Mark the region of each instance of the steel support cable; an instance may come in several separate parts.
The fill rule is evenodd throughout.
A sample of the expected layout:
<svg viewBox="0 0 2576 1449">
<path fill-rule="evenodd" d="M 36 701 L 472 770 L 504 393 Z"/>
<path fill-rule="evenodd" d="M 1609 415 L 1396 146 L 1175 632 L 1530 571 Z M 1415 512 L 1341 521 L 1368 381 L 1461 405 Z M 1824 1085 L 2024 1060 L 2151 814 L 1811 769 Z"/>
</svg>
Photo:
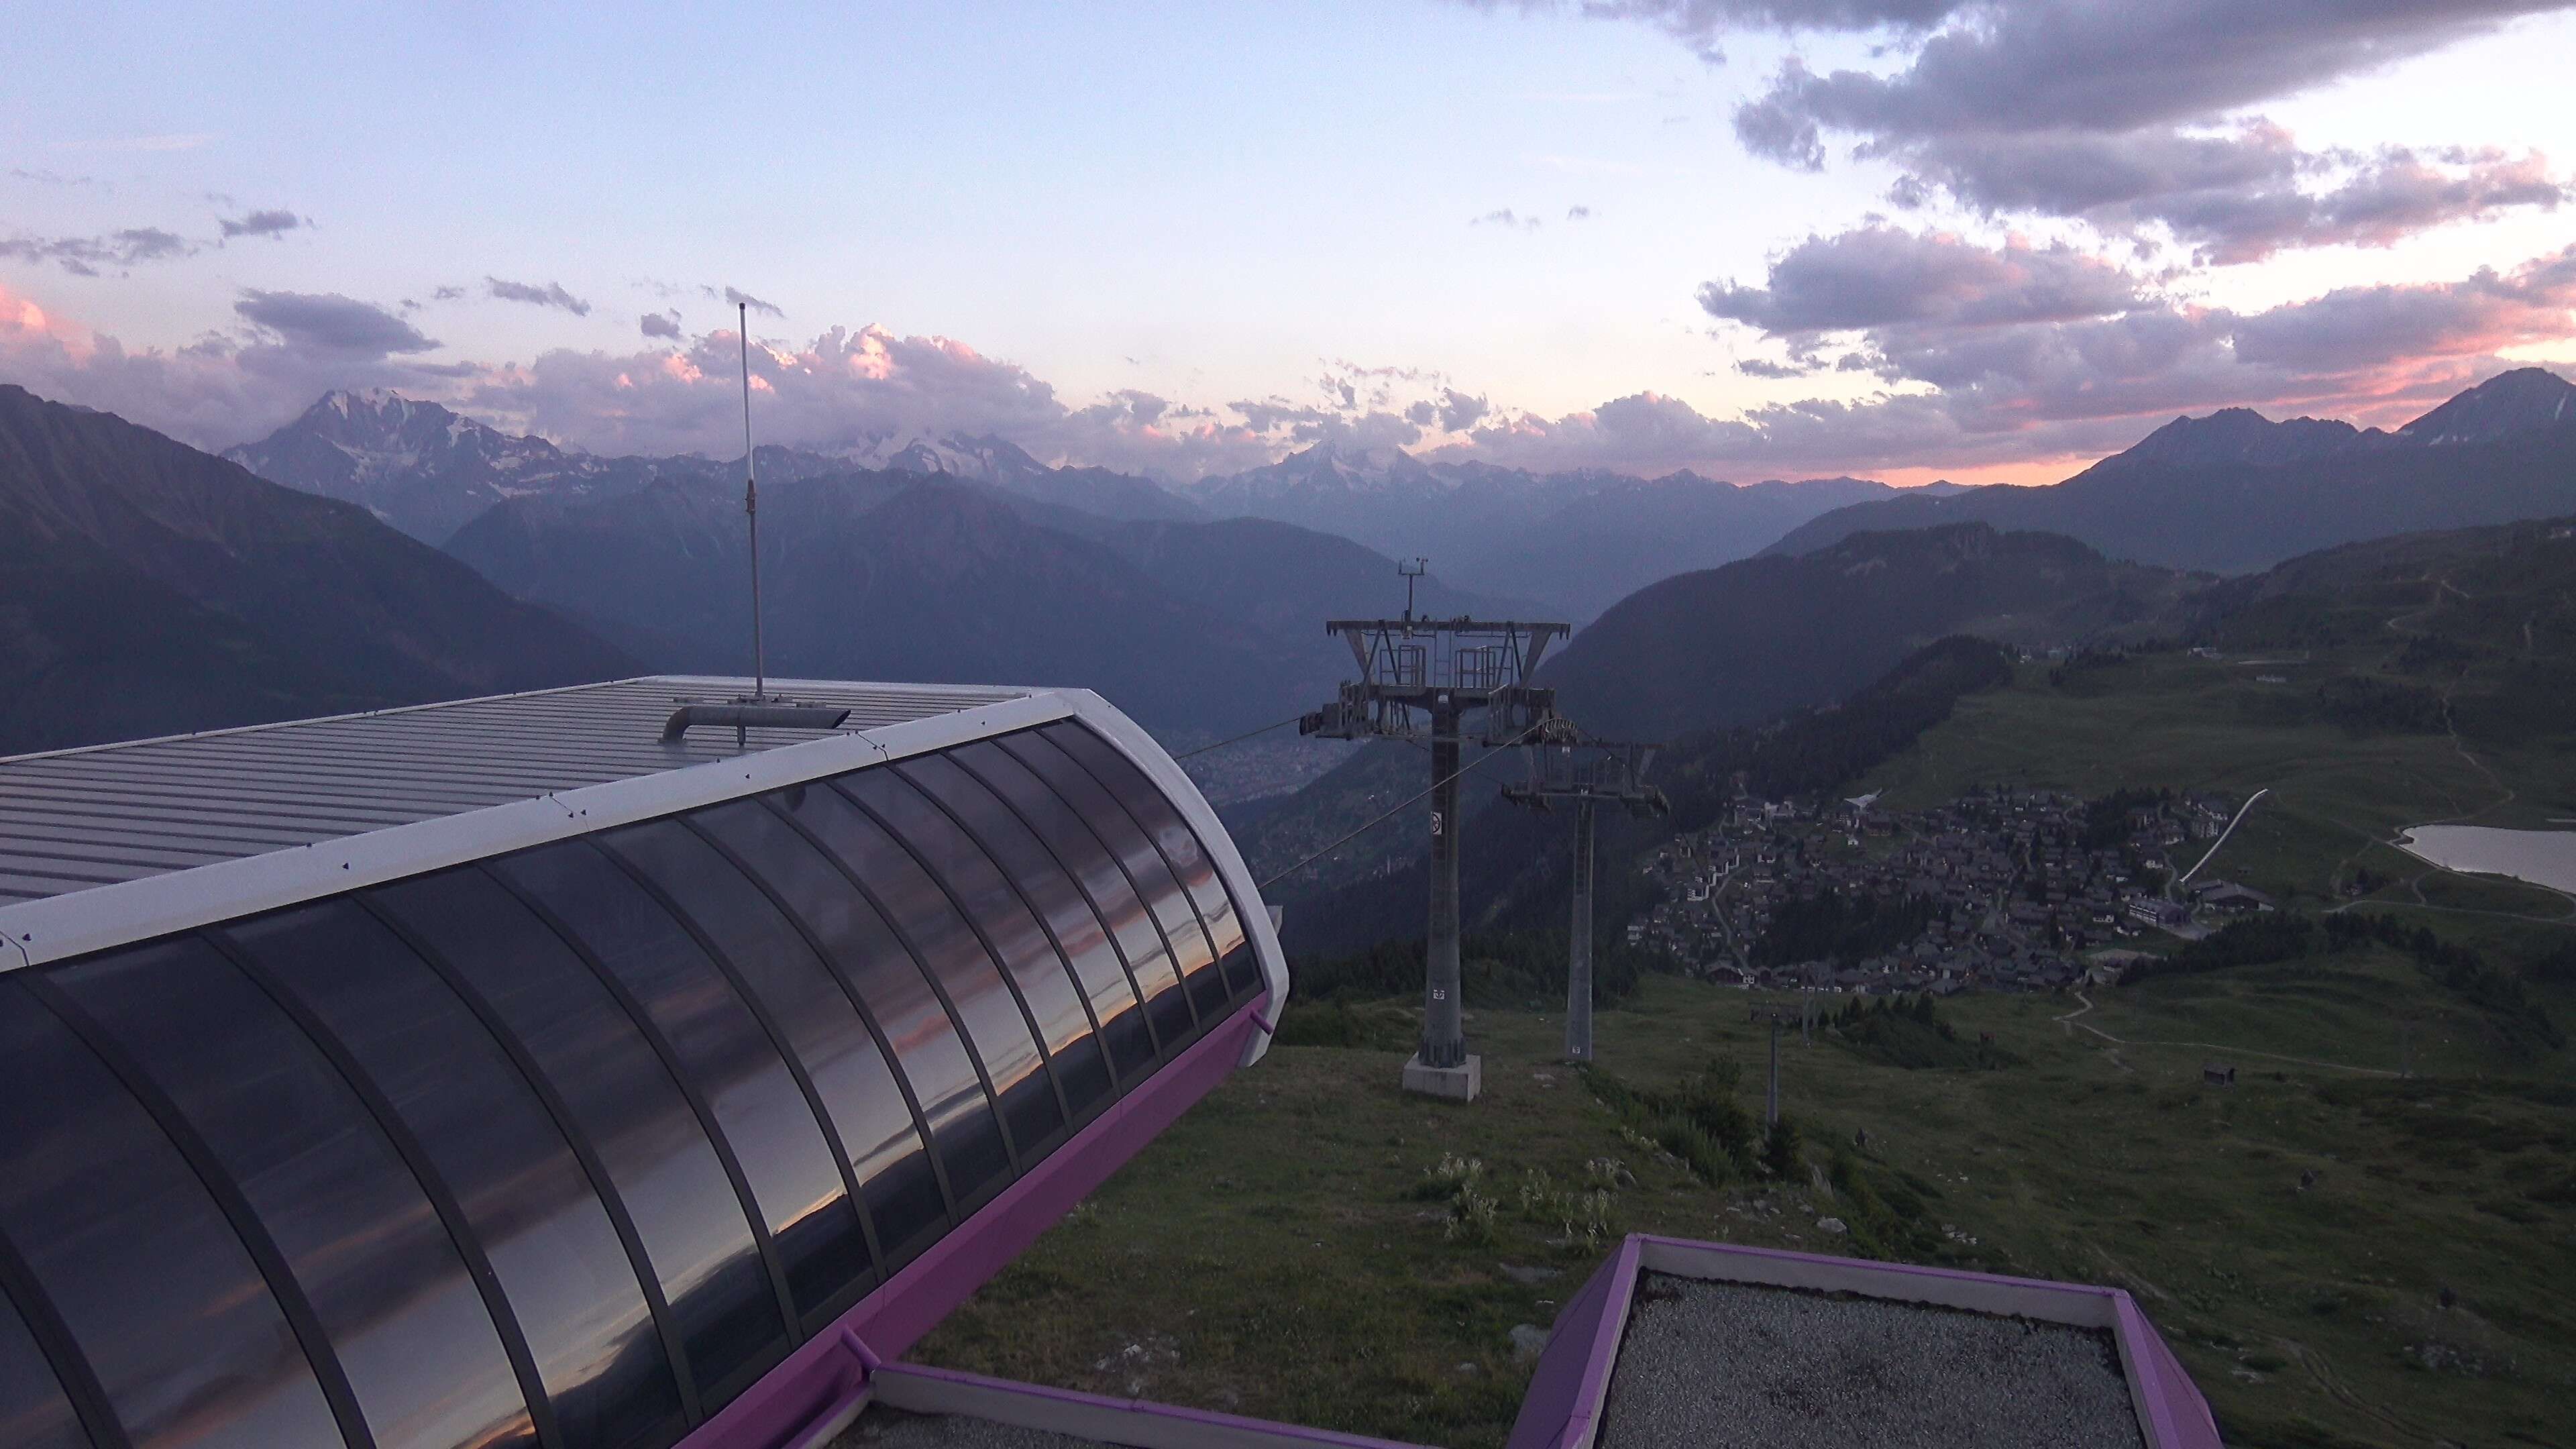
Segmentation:
<svg viewBox="0 0 2576 1449">
<path fill-rule="evenodd" d="M 1229 739 L 1173 756 L 1174 761 L 1184 760 L 1238 743 L 1297 722 L 1304 717 L 1300 714 L 1267 724 Z"/>
<path fill-rule="evenodd" d="M 1473 762 L 1435 781 L 1430 785 L 1292 865 L 1258 883 L 1258 888 L 1264 890 L 1380 824 L 1454 780 L 1474 772 L 1506 750 L 1522 744 L 1541 729 L 1543 725 L 1533 725 L 1512 740 L 1492 748 Z"/>
</svg>

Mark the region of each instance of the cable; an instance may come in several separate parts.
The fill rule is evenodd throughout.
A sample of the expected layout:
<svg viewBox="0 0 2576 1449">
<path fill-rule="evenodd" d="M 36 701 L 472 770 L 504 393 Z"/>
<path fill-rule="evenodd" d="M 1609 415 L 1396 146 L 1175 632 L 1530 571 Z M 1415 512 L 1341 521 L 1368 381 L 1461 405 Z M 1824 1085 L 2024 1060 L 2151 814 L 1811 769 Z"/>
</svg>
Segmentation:
<svg viewBox="0 0 2576 1449">
<path fill-rule="evenodd" d="M 1184 760 L 1240 742 L 1299 721 L 1304 716 L 1298 715 L 1274 722 L 1229 739 L 1174 756 L 1175 761 Z"/>
<path fill-rule="evenodd" d="M 1301 869 L 1431 794 L 1446 784 L 1478 769 L 1510 748 L 1517 746 L 1539 731 L 1543 725 L 1535 724 L 1505 745 L 1493 748 L 1473 762 L 1455 771 L 1315 852 L 1259 883 L 1257 888 L 1263 890 Z"/>
</svg>

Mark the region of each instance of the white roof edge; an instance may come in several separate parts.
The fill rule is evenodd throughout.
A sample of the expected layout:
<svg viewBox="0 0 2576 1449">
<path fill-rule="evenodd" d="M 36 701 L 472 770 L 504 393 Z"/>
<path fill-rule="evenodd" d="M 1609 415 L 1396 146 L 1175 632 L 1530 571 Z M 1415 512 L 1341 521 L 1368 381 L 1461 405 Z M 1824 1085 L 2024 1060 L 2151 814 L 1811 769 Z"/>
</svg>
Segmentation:
<svg viewBox="0 0 2576 1449">
<path fill-rule="evenodd" d="M 0 907 L 0 933 L 19 959 L 0 958 L 0 971 L 42 964 L 579 835 L 732 799 L 1078 715 L 1112 738 L 1164 788 L 1220 855 L 1241 867 L 1212 811 L 1158 744 L 1107 702 L 1088 690 L 1036 690 L 1019 697 L 654 774 L 622 779 L 411 823 Z M 681 684 L 700 681 L 688 676 L 641 676 Z M 1164 770 L 1183 783 L 1174 791 Z"/>
</svg>

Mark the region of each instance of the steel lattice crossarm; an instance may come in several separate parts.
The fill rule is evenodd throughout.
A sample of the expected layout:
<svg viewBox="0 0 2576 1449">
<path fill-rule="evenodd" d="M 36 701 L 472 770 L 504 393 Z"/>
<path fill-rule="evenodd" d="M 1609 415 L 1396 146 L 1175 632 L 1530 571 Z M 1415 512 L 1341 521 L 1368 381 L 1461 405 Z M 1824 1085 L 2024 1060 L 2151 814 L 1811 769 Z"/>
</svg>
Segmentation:
<svg viewBox="0 0 2576 1449">
<path fill-rule="evenodd" d="M 1487 745 L 1518 744 L 1555 721 L 1553 690 L 1527 684 L 1550 647 L 1570 634 L 1570 625 L 1554 622 L 1482 621 L 1464 617 L 1442 620 L 1408 618 L 1328 621 L 1326 632 L 1342 638 L 1352 651 L 1359 678 L 1342 684 L 1336 699 L 1300 720 L 1300 734 L 1333 738 L 1422 738 L 1426 734 L 1411 712 L 1459 716 L 1484 711 L 1480 740 Z"/>
<path fill-rule="evenodd" d="M 1552 731 L 1527 748 L 1528 778 L 1502 787 L 1503 799 L 1539 810 L 1550 810 L 1552 801 L 1566 800 L 1596 804 L 1614 804 L 1641 818 L 1670 814 L 1670 803 L 1662 789 L 1644 781 L 1660 749 L 1661 745 L 1586 739 L 1568 729 L 1560 739 Z"/>
</svg>

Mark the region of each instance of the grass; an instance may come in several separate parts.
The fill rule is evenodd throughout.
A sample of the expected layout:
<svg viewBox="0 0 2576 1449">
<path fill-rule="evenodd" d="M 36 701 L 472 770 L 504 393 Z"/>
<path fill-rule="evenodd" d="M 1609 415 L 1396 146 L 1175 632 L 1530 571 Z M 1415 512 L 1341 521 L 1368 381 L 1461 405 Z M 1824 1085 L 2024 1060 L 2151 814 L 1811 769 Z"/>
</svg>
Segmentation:
<svg viewBox="0 0 2576 1449">
<path fill-rule="evenodd" d="M 2111 991 L 2084 1020 L 2131 1041 L 2194 1041 L 2328 1059 L 2378 1041 L 2380 1066 L 2396 1055 L 2389 1019 L 2410 1012 L 2426 1022 L 2414 1081 L 2243 1059 L 2235 1088 L 2200 1085 L 2201 1047 L 2112 1046 L 2054 1021 L 2079 1003 L 2042 997 L 1968 997 L 1943 1007 L 1962 1035 L 1986 1032 L 2023 1064 L 1995 1070 L 1909 1070 L 1855 1051 L 1784 1045 L 1784 1102 L 1805 1127 L 1807 1170 L 1786 1182 L 1736 1171 L 1714 1186 L 1630 1128 L 1555 1055 L 1561 1023 L 1532 1013 L 1474 1013 L 1488 1095 L 1463 1109 L 1399 1094 L 1400 1052 L 1289 1046 L 1223 1085 L 920 1346 L 925 1361 L 1094 1391 L 1141 1396 L 1425 1443 L 1490 1447 L 1506 1437 L 1529 1372 L 1510 1344 L 1515 1324 L 1547 1325 L 1621 1232 L 1640 1230 L 1816 1251 L 1854 1251 L 1816 1221 L 1841 1215 L 1890 1255 L 2130 1288 L 2153 1317 L 2242 1445 L 2554 1442 L 2576 1384 L 2576 1153 L 2565 1052 L 2537 1065 L 2496 1058 L 2458 1007 L 2391 953 L 2355 953 L 2322 970 L 2247 968 Z M 1655 977 L 1631 1006 L 1598 1015 L 1600 1060 L 1624 1082 L 1674 1093 L 1724 1055 L 1747 1065 L 1739 1099 L 1758 1113 L 1767 1029 L 1747 1021 L 1747 993 Z M 1491 1206 L 1481 1227 L 1460 1227 L 1461 1186 Z M 1608 1231 L 1589 1241 L 1564 1208 L 1579 1198 Z"/>
<path fill-rule="evenodd" d="M 1515 1325 L 1546 1325 L 1625 1230 L 1891 1257 L 2124 1287 L 2136 1294 L 2217 1410 L 2230 1444 L 2290 1449 L 2429 1444 L 2568 1444 L 2576 1363 L 2576 1049 L 2537 1053 L 2393 949 L 2372 948 L 2142 982 L 2077 999 L 1969 994 L 1944 1005 L 1953 1040 L 1893 1029 L 1867 1040 L 1784 1047 L 1783 1103 L 1802 1128 L 1803 1158 L 1786 1173 L 1710 1130 L 1733 1120 L 1712 1090 L 1758 1114 L 1768 1029 L 1747 1019 L 1762 997 L 1664 976 L 1595 1020 L 1601 1070 L 1590 1080 L 1556 1062 L 1562 1022 L 1534 1011 L 1470 1013 L 1487 1096 L 1465 1108 L 1403 1096 L 1395 1086 L 1416 1017 L 1403 1001 L 1291 1009 L 1288 1039 L 1193 1110 L 916 1349 L 930 1363 L 1465 1449 L 1504 1442 L 1530 1372 L 1511 1344 Z M 2209 868 L 2311 912 L 2345 908 L 2356 869 L 2387 879 L 2367 901 L 2510 966 L 2569 940 L 2572 902 L 2551 892 L 2435 870 L 2386 843 L 2404 826 L 2440 820 L 2527 827 L 2576 813 L 2576 754 L 2553 741 L 2467 751 L 2447 733 L 2358 735 L 2292 719 L 2241 665 L 2155 654 L 2067 690 L 2028 666 L 1859 784 L 1910 810 L 1998 781 L 2102 795 L 2122 785 L 2270 794 Z M 2576 1024 L 2576 988 L 2539 990 L 2561 1025 Z M 2236 1086 L 2203 1086 L 2202 1063 L 2237 1064 Z M 2290 671 L 2377 670 L 2375 653 Z M 2418 1077 L 2397 1078 L 2401 1023 Z"/>
</svg>

